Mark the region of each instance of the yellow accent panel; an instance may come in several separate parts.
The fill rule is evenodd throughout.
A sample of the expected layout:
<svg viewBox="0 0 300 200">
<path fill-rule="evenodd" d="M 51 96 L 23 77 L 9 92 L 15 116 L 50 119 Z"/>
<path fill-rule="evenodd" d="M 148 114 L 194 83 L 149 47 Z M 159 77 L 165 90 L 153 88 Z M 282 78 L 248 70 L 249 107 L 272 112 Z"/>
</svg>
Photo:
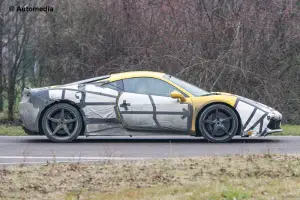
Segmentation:
<svg viewBox="0 0 300 200">
<path fill-rule="evenodd" d="M 234 105 L 236 101 L 237 97 L 232 95 L 211 95 L 207 96 L 193 97 L 193 103 L 195 107 L 200 108 L 204 106 L 209 103 L 214 102 L 221 102 L 226 103 L 232 106 L 234 106 Z"/>
<path fill-rule="evenodd" d="M 145 71 L 134 71 L 132 72 L 128 72 L 113 74 L 107 79 L 110 81 L 115 81 L 128 78 L 143 77 L 150 77 L 162 79 L 162 77 L 166 74 L 164 73 L 157 72 Z"/>
<path fill-rule="evenodd" d="M 192 97 L 193 107 L 193 115 L 192 126 L 191 131 L 194 132 L 196 131 L 196 118 L 198 113 L 204 106 L 209 104 L 212 103 L 225 103 L 231 105 L 233 108 L 238 97 L 228 94 L 229 95 L 223 93 L 222 95 L 214 95 L 198 97 Z"/>
</svg>

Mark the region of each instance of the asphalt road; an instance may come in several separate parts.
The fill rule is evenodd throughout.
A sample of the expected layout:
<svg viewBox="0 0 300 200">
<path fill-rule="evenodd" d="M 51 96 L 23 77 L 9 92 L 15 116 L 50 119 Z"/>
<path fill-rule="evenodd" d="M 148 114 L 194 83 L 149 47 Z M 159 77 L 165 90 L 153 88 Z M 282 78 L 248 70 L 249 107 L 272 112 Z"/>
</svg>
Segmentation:
<svg viewBox="0 0 300 200">
<path fill-rule="evenodd" d="M 261 153 L 268 153 L 296 154 L 300 153 L 300 137 L 292 136 L 270 136 L 263 138 L 243 138 L 237 137 L 228 143 L 217 144 L 209 143 L 202 138 L 196 138 L 188 136 L 155 136 L 123 137 L 81 137 L 72 143 L 53 143 L 43 136 L 0 136 L 0 165 L 18 164 L 22 163 L 27 164 L 33 164 L 51 162 L 65 162 L 118 160 L 133 160 L 159 158 L 180 157 L 192 157 L 218 155 L 240 154 Z"/>
</svg>

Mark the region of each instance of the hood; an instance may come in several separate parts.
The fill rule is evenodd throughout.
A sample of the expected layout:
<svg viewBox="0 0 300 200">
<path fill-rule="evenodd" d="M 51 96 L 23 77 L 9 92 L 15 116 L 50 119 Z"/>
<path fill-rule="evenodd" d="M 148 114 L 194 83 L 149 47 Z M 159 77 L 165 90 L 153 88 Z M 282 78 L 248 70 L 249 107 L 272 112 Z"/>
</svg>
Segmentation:
<svg viewBox="0 0 300 200">
<path fill-rule="evenodd" d="M 282 117 L 281 113 L 279 112 L 275 109 L 271 107 L 261 103 L 248 98 L 233 94 L 229 93 L 219 92 L 212 92 L 218 95 L 235 96 L 237 97 L 239 101 L 243 101 L 260 109 L 268 113 L 270 117 L 281 119 Z"/>
</svg>

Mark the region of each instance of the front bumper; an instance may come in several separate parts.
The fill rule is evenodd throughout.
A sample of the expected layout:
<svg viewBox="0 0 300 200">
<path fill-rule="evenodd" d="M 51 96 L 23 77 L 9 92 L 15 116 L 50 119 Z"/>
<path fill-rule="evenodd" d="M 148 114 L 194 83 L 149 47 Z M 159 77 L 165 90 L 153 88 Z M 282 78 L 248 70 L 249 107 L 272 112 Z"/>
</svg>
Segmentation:
<svg viewBox="0 0 300 200">
<path fill-rule="evenodd" d="M 280 119 L 278 118 L 272 118 L 269 123 L 265 129 L 261 134 L 261 136 L 266 136 L 270 134 L 278 132 L 282 132 L 283 130 L 281 128 L 281 117 Z"/>
<path fill-rule="evenodd" d="M 280 129 L 281 123 L 281 119 L 272 118 L 269 123 L 267 127 L 268 129 L 272 129 L 272 130 L 276 129 Z"/>
<path fill-rule="evenodd" d="M 268 129 L 264 129 L 266 130 L 260 135 L 262 136 L 266 136 L 270 134 L 278 132 L 282 132 L 284 130 L 280 129 L 272 129 L 274 130 L 270 129 L 266 128 Z"/>
<path fill-rule="evenodd" d="M 282 116 L 278 111 L 274 111 L 269 113 L 268 114 L 260 123 L 259 122 L 255 128 L 249 130 L 249 129 L 243 132 L 242 137 L 254 136 L 263 137 L 261 136 L 266 136 L 270 134 L 278 132 L 282 132 L 281 125 Z"/>
<path fill-rule="evenodd" d="M 271 118 L 267 126 L 258 136 L 266 136 L 273 133 L 282 132 L 283 130 L 281 128 L 281 113 L 279 117 L 278 118 L 278 114 L 276 117 Z"/>
</svg>

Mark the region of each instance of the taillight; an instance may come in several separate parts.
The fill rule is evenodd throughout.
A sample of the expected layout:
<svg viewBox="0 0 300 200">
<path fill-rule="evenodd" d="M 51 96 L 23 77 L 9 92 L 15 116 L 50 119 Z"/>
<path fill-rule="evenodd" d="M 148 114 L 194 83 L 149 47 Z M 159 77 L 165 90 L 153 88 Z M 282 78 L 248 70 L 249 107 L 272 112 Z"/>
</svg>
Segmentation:
<svg viewBox="0 0 300 200">
<path fill-rule="evenodd" d="M 29 88 L 24 88 L 22 92 L 22 97 L 24 95 L 29 96 L 31 92 L 31 89 Z"/>
</svg>

